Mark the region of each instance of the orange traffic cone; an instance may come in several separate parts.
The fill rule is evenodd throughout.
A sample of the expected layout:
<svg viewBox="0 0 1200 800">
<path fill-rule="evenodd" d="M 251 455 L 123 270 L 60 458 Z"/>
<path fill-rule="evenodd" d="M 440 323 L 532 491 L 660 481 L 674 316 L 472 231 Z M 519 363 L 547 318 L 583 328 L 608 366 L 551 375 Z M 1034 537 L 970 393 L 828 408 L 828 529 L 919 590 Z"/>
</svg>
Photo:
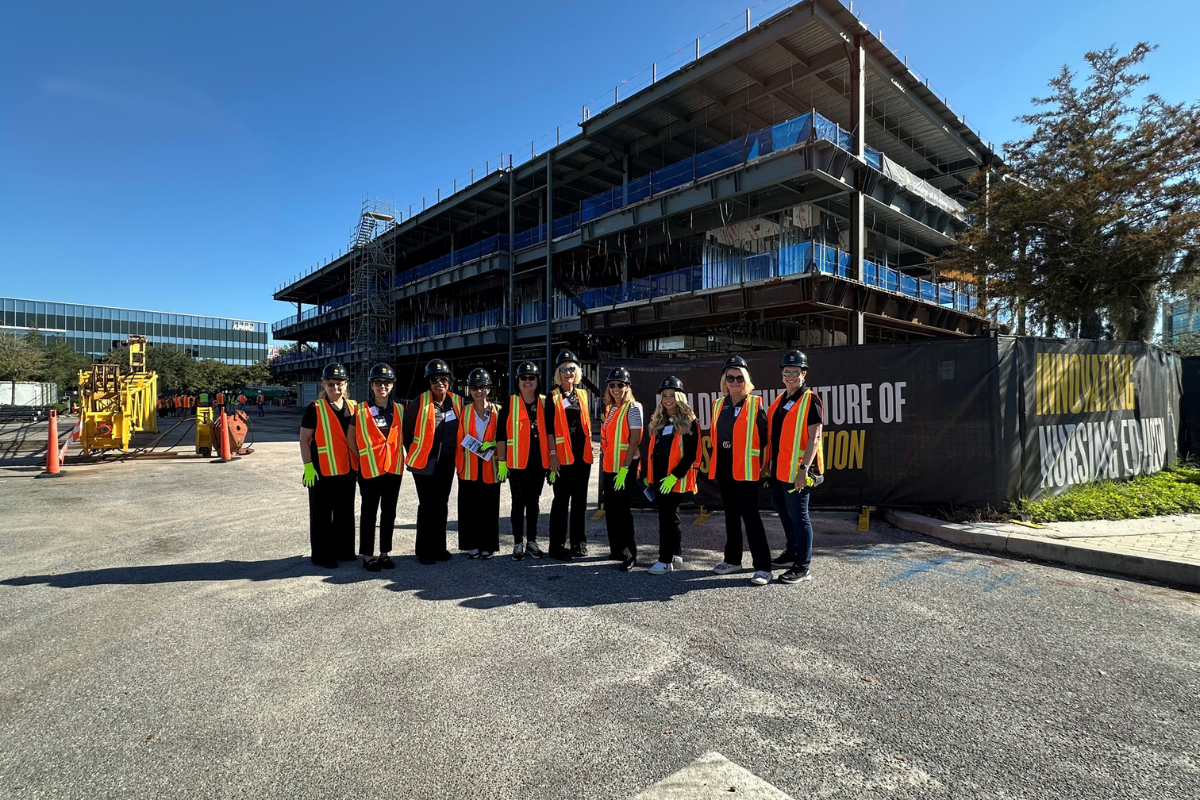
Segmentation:
<svg viewBox="0 0 1200 800">
<path fill-rule="evenodd" d="M 46 470 L 36 477 L 59 477 L 63 475 L 60 464 L 57 419 L 57 411 L 51 409 L 49 419 L 49 431 L 48 438 Z"/>
<path fill-rule="evenodd" d="M 219 450 L 220 458 L 221 462 L 227 462 L 231 461 L 228 421 L 224 407 L 222 407 L 220 414 L 220 425 L 221 431 L 220 435 Z"/>
</svg>

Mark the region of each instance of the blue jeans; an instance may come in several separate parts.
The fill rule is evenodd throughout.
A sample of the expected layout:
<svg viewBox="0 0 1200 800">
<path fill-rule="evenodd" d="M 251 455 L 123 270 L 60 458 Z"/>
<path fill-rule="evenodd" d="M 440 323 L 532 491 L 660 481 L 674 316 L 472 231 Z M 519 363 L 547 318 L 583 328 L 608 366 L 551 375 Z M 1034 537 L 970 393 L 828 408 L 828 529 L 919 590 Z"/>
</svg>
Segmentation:
<svg viewBox="0 0 1200 800">
<path fill-rule="evenodd" d="M 810 487 L 806 487 L 799 492 L 789 493 L 794 485 L 778 480 L 774 475 L 771 479 L 771 499 L 774 510 L 778 513 L 786 535 L 787 549 L 797 554 L 795 564 L 803 569 L 809 569 L 812 558 L 813 530 L 809 514 Z"/>
</svg>

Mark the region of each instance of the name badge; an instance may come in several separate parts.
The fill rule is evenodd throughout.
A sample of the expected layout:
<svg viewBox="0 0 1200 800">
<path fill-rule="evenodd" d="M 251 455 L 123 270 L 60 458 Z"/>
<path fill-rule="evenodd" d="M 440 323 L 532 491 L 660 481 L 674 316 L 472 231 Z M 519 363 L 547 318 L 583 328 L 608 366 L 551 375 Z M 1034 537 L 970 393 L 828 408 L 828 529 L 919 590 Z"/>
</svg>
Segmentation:
<svg viewBox="0 0 1200 800">
<path fill-rule="evenodd" d="M 795 401 L 794 400 L 786 403 L 783 407 L 784 410 L 789 410 L 795 405 Z"/>
<path fill-rule="evenodd" d="M 387 427 L 387 422 L 385 418 L 381 417 L 376 417 L 375 422 L 378 428 L 383 428 Z"/>
<path fill-rule="evenodd" d="M 740 414 L 741 408 L 742 407 L 736 407 L 738 408 L 734 408 L 733 412 L 736 419 Z"/>
<path fill-rule="evenodd" d="M 662 432 L 664 435 L 673 433 L 673 425 L 668 425 L 664 427 Z"/>
<path fill-rule="evenodd" d="M 444 417 L 444 421 L 452 421 L 457 419 L 455 412 L 452 408 L 451 410 L 447 411 Z"/>
<path fill-rule="evenodd" d="M 378 417 L 378 408 L 375 406 L 369 406 L 369 414 L 374 417 Z"/>
<path fill-rule="evenodd" d="M 564 397 L 562 400 L 562 404 L 565 409 L 569 410 L 572 406 L 571 399 Z"/>
</svg>

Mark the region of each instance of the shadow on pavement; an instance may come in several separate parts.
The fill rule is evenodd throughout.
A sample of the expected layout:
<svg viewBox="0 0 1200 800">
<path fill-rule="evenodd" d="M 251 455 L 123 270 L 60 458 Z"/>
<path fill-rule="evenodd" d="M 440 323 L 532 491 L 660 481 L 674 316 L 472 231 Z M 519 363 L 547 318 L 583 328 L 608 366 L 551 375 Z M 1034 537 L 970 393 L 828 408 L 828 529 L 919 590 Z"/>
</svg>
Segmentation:
<svg viewBox="0 0 1200 800">
<path fill-rule="evenodd" d="M 102 585 L 139 585 L 182 582 L 243 580 L 258 581 L 272 580 L 326 572 L 310 564 L 308 557 L 294 556 L 285 558 L 259 561 L 229 561 L 117 567 L 44 575 L 23 576 L 0 581 L 1 586 L 18 586 L 45 585 L 57 588 L 73 588 Z"/>
</svg>

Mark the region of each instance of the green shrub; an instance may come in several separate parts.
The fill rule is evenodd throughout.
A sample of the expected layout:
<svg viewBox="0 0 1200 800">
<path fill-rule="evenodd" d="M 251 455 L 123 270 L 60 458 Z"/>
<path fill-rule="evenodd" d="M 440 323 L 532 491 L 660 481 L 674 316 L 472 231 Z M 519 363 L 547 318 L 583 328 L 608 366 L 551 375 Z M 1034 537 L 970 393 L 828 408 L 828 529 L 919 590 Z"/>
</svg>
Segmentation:
<svg viewBox="0 0 1200 800">
<path fill-rule="evenodd" d="M 1097 520 L 1114 520 L 1182 513 L 1200 513 L 1200 471 L 1195 464 L 1182 464 L 1151 475 L 1116 481 L 1104 481 L 1076 486 L 1060 495 L 1036 501 L 1022 499 L 1013 509 L 1016 515 L 1029 517 L 1038 522 Z"/>
</svg>

